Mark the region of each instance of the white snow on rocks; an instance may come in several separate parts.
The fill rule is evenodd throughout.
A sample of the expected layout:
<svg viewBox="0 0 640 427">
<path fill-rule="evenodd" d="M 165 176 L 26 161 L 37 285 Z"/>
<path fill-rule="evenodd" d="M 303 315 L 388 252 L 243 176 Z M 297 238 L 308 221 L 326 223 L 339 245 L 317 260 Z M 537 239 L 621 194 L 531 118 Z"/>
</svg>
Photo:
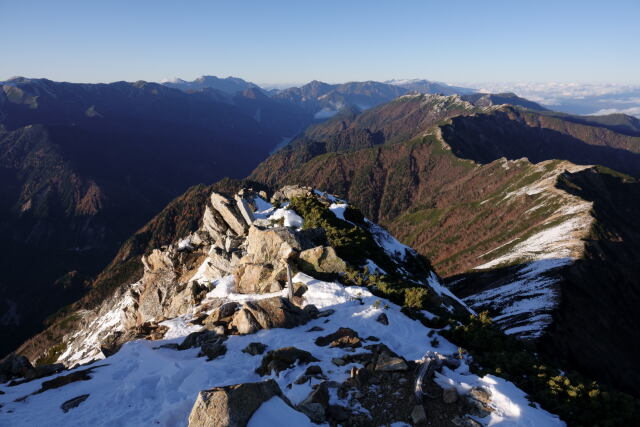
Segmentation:
<svg viewBox="0 0 640 427">
<path fill-rule="evenodd" d="M 191 329 L 185 325 L 187 317 L 166 321 L 173 338 L 157 341 L 139 340 L 125 343 L 118 353 L 82 368 L 97 366 L 90 380 L 75 382 L 56 389 L 33 395 L 20 402 L 14 401 L 38 390 L 42 382 L 51 378 L 43 378 L 12 387 L 0 384 L 2 411 L 0 425 L 23 426 L 45 425 L 92 426 L 116 425 L 125 426 L 153 425 L 166 426 L 184 426 L 199 391 L 213 387 L 274 378 L 284 393 L 295 405 L 300 402 L 311 392 L 311 386 L 319 381 L 286 387 L 305 372 L 307 365 L 296 366 L 275 376 L 261 377 L 254 372 L 261 362 L 261 356 L 251 356 L 241 351 L 251 342 L 265 343 L 270 350 L 291 346 L 308 351 L 321 361 L 317 363 L 330 380 L 343 382 L 354 363 L 337 368 L 331 360 L 351 353 L 346 349 L 316 346 L 313 340 L 348 325 L 362 337 L 376 336 L 391 349 L 408 360 L 419 360 L 426 351 L 438 351 L 444 354 L 456 353 L 457 347 L 442 338 L 437 349 L 432 347 L 428 334 L 430 329 L 404 315 L 398 306 L 382 299 L 385 304 L 374 304 L 379 299 L 363 288 L 321 281 L 300 273 L 294 279 L 309 286 L 303 298 L 322 310 L 333 309 L 335 314 L 314 320 L 297 328 L 260 330 L 257 334 L 230 336 L 226 342 L 228 353 L 211 361 L 197 357 L 198 348 L 181 351 L 158 347 L 163 344 L 179 343 Z M 482 384 L 490 389 L 495 412 L 483 421 L 491 425 L 516 426 L 528 425 L 545 426 L 564 425 L 557 417 L 537 408 L 530 407 L 522 392 L 511 384 L 493 376 L 479 377 L 471 373 L 465 362 L 455 371 L 445 370 L 439 381 L 449 381 L 465 393 L 473 385 Z M 296 425 L 304 425 L 307 421 L 276 400 L 270 401 L 259 409 L 261 415 L 252 419 L 250 425 L 260 426 L 262 421 L 279 417 L 296 417 Z M 65 414 L 60 408 L 61 403 L 84 394 L 90 394 L 88 399 Z M 390 326 L 382 326 L 374 320 L 383 311 L 388 317 Z M 322 326 L 325 331 L 305 332 L 314 326 Z"/>
<path fill-rule="evenodd" d="M 538 260 L 527 264 L 514 273 L 512 280 L 505 284 L 464 298 L 465 302 L 477 310 L 489 307 L 501 313 L 493 319 L 508 334 L 516 334 L 523 338 L 535 338 L 540 336 L 544 330 L 552 322 L 551 312 L 557 304 L 559 299 L 558 291 L 555 285 L 557 278 L 552 275 L 554 270 L 569 264 L 574 260 L 568 258 Z"/>
<path fill-rule="evenodd" d="M 298 215 L 295 211 L 283 208 L 279 208 L 272 214 L 267 219 L 274 220 L 278 220 L 282 218 L 284 221 L 284 226 L 288 227 L 292 227 L 298 229 L 303 226 L 303 218 Z"/>
</svg>

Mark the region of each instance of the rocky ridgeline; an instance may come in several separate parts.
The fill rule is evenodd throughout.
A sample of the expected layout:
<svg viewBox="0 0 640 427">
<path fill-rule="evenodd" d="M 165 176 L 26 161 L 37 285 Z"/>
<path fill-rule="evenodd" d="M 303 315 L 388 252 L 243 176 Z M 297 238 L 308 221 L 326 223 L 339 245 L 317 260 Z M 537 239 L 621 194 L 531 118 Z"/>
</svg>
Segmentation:
<svg viewBox="0 0 640 427">
<path fill-rule="evenodd" d="M 277 209 L 265 200 L 267 195 L 243 189 L 232 198 L 213 192 L 205 210 L 200 229 L 171 245 L 154 250 L 142 258 L 145 273 L 137 283 L 123 286 L 96 311 L 77 313 L 83 317 L 82 326 L 65 337 L 66 349 L 57 361 L 70 367 L 112 354 L 125 342 L 139 338 L 161 339 L 168 328 L 161 322 L 184 315 L 191 315 L 196 323 L 210 325 L 216 322 L 202 317 L 224 302 L 224 298 L 215 298 L 216 292 L 212 285 L 216 279 L 233 277 L 233 289 L 239 295 L 250 295 L 282 292 L 286 285 L 288 267 L 291 274 L 301 271 L 314 275 L 340 275 L 348 269 L 347 262 L 338 257 L 334 248 L 329 245 L 323 228 L 303 228 L 301 217 L 291 210 Z M 251 333 L 261 328 L 276 327 L 260 316 L 248 302 L 242 306 L 237 303 L 233 318 L 225 327 L 226 333 Z M 311 197 L 321 200 L 329 207 L 335 199 L 331 196 L 315 194 L 310 188 L 290 186 L 276 192 L 270 201 L 281 206 L 296 197 Z M 390 264 L 406 273 L 410 268 L 405 265 L 403 251 L 413 251 L 398 243 L 380 227 L 371 224 L 369 228 L 379 241 L 396 243 L 396 253 L 388 253 Z M 270 306 L 291 312 L 291 302 L 285 307 L 273 300 Z M 447 305 L 460 307 L 459 302 L 444 294 Z M 300 297 L 294 294 L 292 302 L 300 304 Z M 428 280 L 422 284 L 428 287 Z"/>
<path fill-rule="evenodd" d="M 38 405 L 37 396 L 79 381 L 103 381 L 113 369 L 115 382 L 133 375 L 131 365 L 148 364 L 158 356 L 167 370 L 201 357 L 205 364 L 196 368 L 214 380 L 197 383 L 198 394 L 188 415 L 189 426 L 243 426 L 258 418 L 268 419 L 269 409 L 289 419 L 331 425 L 378 425 L 401 421 L 419 425 L 476 425 L 495 410 L 490 391 L 471 374 L 470 385 L 458 386 L 444 375 L 467 365 L 450 342 L 441 344 L 441 353 L 433 351 L 439 344 L 434 332 L 404 315 L 396 304 L 375 297 L 366 287 L 340 285 L 337 281 L 345 281 L 347 272 L 363 278 L 372 273 L 392 274 L 425 291 L 435 309 L 445 313 L 466 312 L 466 307 L 443 287 L 434 272 L 416 261 L 415 251 L 399 243 L 382 228 L 362 218 L 355 222 L 345 218 L 348 205 L 332 196 L 303 187 L 284 187 L 267 202 L 266 194 L 244 189 L 231 198 L 212 192 L 198 230 L 170 245 L 154 250 L 142 258 L 144 273 L 139 282 L 123 285 L 96 310 L 76 313 L 83 321 L 63 339 L 65 348 L 54 366 L 34 368 L 25 357 L 15 356 L 0 366 L 4 380 L 14 379 L 12 386 L 22 386 L 13 402 Z M 356 253 L 351 260 L 342 259 L 329 241 L 330 228 L 308 227 L 315 213 L 300 213 L 288 208 L 303 200 L 330 213 L 376 244 L 367 254 L 375 254 L 377 263 Z M 90 404 L 93 395 L 103 391 L 92 391 L 65 397 L 56 410 L 90 418 Z M 231 361 L 237 359 L 251 367 L 228 377 L 215 377 L 216 373 L 235 369 Z M 30 379 L 51 375 L 66 367 L 73 371 L 27 388 Z M 187 423 L 179 411 L 158 424 Z M 146 340 L 163 340 L 152 347 L 138 345 Z M 291 335 L 268 335 L 278 330 L 291 330 Z M 31 417 L 44 407 L 33 406 L 28 411 Z M 239 347 L 240 337 L 256 337 Z M 240 377 L 254 380 L 233 385 Z M 432 349 L 422 360 L 417 360 L 425 349 Z M 7 409 L 8 414 L 21 410 L 20 406 Z M 410 358 L 401 356 L 397 349 L 401 347 Z M 178 370 L 171 378 L 187 376 Z M 117 397 L 114 404 L 119 405 L 123 398 Z M 103 364 L 92 363 L 106 357 Z"/>
</svg>

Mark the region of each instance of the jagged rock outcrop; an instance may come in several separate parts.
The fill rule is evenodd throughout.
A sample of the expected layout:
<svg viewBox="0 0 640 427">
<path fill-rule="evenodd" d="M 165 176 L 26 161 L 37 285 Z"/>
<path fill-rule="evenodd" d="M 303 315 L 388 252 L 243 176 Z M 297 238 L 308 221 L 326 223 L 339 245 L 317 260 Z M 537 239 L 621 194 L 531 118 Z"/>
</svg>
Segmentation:
<svg viewBox="0 0 640 427">
<path fill-rule="evenodd" d="M 267 293 L 274 283 L 279 283 L 282 288 L 287 279 L 287 261 L 292 259 L 301 251 L 311 245 L 301 233 L 296 233 L 286 227 L 267 229 L 260 229 L 254 226 L 249 229 L 246 241 L 246 255 L 239 260 L 234 271 L 234 275 L 238 292 L 243 293 Z"/>
</svg>

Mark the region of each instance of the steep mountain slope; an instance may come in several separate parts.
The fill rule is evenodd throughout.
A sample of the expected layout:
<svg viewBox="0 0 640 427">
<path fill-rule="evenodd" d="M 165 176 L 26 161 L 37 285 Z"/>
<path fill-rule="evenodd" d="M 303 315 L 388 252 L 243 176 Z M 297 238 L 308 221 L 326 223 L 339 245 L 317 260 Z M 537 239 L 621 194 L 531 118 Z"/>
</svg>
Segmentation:
<svg viewBox="0 0 640 427">
<path fill-rule="evenodd" d="M 0 93 L 0 175 L 3 180 L 0 205 L 0 233 L 8 250 L 2 261 L 8 272 L 0 278 L 1 308 L 15 314 L 1 321 L 2 334 L 1 355 L 38 328 L 44 317 L 78 297 L 85 279 L 106 264 L 122 241 L 162 208 L 166 203 L 192 185 L 202 182 L 211 182 L 226 176 L 240 177 L 249 172 L 281 140 L 278 135 L 238 109 L 204 94 L 188 94 L 158 85 L 141 82 L 88 85 L 17 78 L 3 84 Z M 58 278 L 65 288 L 51 297 L 48 290 Z M 36 254 L 26 266 L 24 253 Z"/>
<path fill-rule="evenodd" d="M 457 156 L 487 163 L 501 157 L 512 159 L 527 157 L 530 161 L 535 162 L 551 159 L 564 159 L 579 164 L 600 164 L 636 176 L 640 176 L 640 137 L 622 134 L 610 129 L 608 125 L 602 125 L 593 120 L 580 123 L 571 119 L 567 120 L 561 115 L 552 115 L 508 107 L 504 107 L 487 114 L 480 114 L 452 119 L 452 123 L 443 127 L 443 136 Z"/>
<path fill-rule="evenodd" d="M 612 213 L 621 205 L 630 213 L 634 211 L 636 185 L 634 179 L 587 164 L 596 158 L 593 150 L 616 150 L 625 165 L 635 165 L 637 137 L 616 133 L 604 126 L 581 123 L 510 106 L 473 107 L 468 102 L 462 112 L 446 108 L 426 109 L 439 112 L 440 121 L 427 120 L 428 114 L 418 108 L 432 97 L 408 96 L 358 116 L 331 121 L 308 130 L 305 136 L 263 162 L 250 177 L 271 186 L 292 183 L 313 184 L 347 197 L 369 217 L 387 227 L 400 239 L 431 259 L 437 272 L 450 278 L 456 292 L 477 310 L 489 309 L 497 324 L 508 333 L 527 339 L 563 341 L 565 345 L 547 348 L 556 358 L 629 391 L 640 378 L 630 373 L 634 352 L 623 343 L 638 339 L 636 311 L 625 303 L 636 301 L 638 286 L 634 278 L 620 283 L 617 275 L 628 271 L 631 278 L 638 277 L 633 263 L 624 261 L 640 255 L 634 240 L 638 227 L 610 214 L 598 214 L 598 209 Z M 571 303 L 572 295 L 587 286 L 590 304 Z M 415 120 L 395 119 L 399 106 L 416 110 Z M 460 98 L 440 98 L 443 105 L 460 105 Z M 630 299 L 610 298 L 607 289 L 615 289 Z M 619 272 L 604 268 L 598 260 L 609 259 Z M 617 325 L 613 332 L 603 333 L 602 324 Z M 599 157 L 612 165 L 618 157 Z M 577 324 L 579 318 L 581 333 L 569 333 Z M 583 183 L 575 182 L 583 176 L 592 177 Z M 520 158 L 527 154 L 537 164 Z M 599 303 L 598 317 L 591 314 Z M 584 163 L 578 165 L 554 157 Z M 620 200 L 612 199 L 613 188 Z M 583 193 L 569 189 L 583 187 Z"/>
<path fill-rule="evenodd" d="M 147 251 L 138 261 L 141 271 L 134 283 L 124 279 L 92 309 L 76 311 L 73 319 L 64 319 L 67 329 L 56 346 L 38 354 L 71 366 L 88 363 L 48 378 L 19 380 L 1 387 L 2 416 L 13 425 L 86 423 L 134 425 L 151 421 L 161 425 L 233 425 L 222 421 L 225 414 L 242 419 L 238 425 L 264 425 L 273 395 L 283 399 L 275 416 L 281 421 L 295 419 L 297 425 L 326 424 L 375 425 L 403 422 L 418 424 L 427 418 L 436 426 L 491 424 L 565 425 L 559 418 L 528 402 L 526 394 L 511 383 L 493 375 L 478 376 L 470 371 L 471 360 L 440 334 L 436 319 L 467 314 L 467 307 L 445 289 L 426 261 L 343 201 L 309 188 L 285 187 L 273 195 L 272 201 L 285 207 L 278 208 L 266 201 L 265 194 L 245 189 L 231 198 L 199 187 L 179 199 L 150 224 L 146 232 L 160 233 L 160 224 L 176 224 L 170 244 Z M 253 388 L 266 379 L 276 391 L 268 395 L 231 393 L 227 405 L 207 405 L 207 393 L 223 392 L 218 387 L 241 383 L 232 389 Z M 190 220 L 197 217 L 194 207 L 203 215 L 195 228 L 179 220 L 185 212 Z M 287 284 L 287 264 L 293 271 L 292 285 Z M 367 272 L 386 270 L 383 275 L 371 275 Z M 40 337 L 61 331 L 52 328 Z M 37 369 L 24 370 L 37 378 Z M 201 205 L 188 203 L 205 197 Z"/>
</svg>

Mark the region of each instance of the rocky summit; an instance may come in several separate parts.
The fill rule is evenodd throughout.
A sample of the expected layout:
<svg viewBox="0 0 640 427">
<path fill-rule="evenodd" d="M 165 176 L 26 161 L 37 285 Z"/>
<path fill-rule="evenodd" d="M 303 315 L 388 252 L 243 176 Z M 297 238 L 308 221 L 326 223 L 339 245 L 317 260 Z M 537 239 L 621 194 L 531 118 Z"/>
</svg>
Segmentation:
<svg viewBox="0 0 640 427">
<path fill-rule="evenodd" d="M 205 196 L 197 228 L 166 245 L 148 250 L 139 260 L 140 274 L 136 281 L 119 283 L 96 307 L 75 310 L 65 330 L 58 322 L 28 348 L 32 357 L 13 356 L 0 365 L 0 425 L 87 425 L 94 424 L 222 426 L 306 425 L 357 426 L 398 425 L 478 426 L 526 419 L 534 425 L 564 425 L 560 419 L 529 400 L 526 393 L 501 376 L 478 374 L 472 356 L 451 341 L 456 323 L 476 313 L 444 286 L 427 259 L 400 242 L 346 201 L 309 187 L 287 186 L 270 194 L 245 188 L 232 195 L 213 191 Z M 56 343 L 44 349 L 36 344 L 63 330 Z"/>
</svg>

